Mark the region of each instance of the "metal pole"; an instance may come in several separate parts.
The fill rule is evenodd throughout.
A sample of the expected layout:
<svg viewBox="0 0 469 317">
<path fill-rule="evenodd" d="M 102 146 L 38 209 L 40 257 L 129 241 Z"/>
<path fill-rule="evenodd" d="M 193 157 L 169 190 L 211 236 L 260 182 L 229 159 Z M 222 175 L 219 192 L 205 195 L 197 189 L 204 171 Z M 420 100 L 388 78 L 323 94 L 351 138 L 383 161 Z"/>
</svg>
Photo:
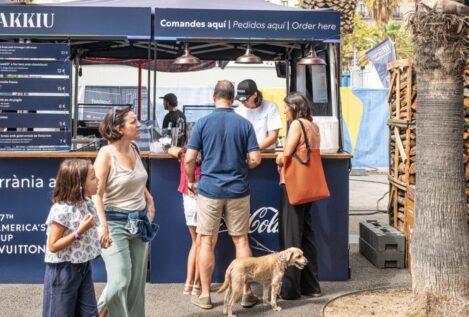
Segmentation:
<svg viewBox="0 0 469 317">
<path fill-rule="evenodd" d="M 151 49 L 152 39 L 150 38 L 148 42 L 147 61 L 147 115 L 146 119 L 149 120 L 150 120 L 151 110 L 150 93 L 151 81 L 151 73 L 150 69 L 151 61 Z"/>
<path fill-rule="evenodd" d="M 156 118 L 156 90 L 157 72 L 157 50 L 156 41 L 154 41 L 154 65 L 153 74 L 154 78 L 153 85 L 153 97 L 154 107 L 153 116 L 153 120 L 155 120 L 155 126 L 158 127 L 157 121 Z"/>
<path fill-rule="evenodd" d="M 338 145 L 338 152 L 343 152 L 342 117 L 342 113 L 340 95 L 341 66 L 340 63 L 340 48 L 339 44 L 330 44 L 330 48 L 329 50 L 330 54 L 331 74 L 331 92 L 332 96 L 333 104 L 337 104 L 337 113 L 335 114 L 338 120 L 338 132 L 339 136 Z"/>
<path fill-rule="evenodd" d="M 142 85 L 142 63 L 140 60 L 138 63 L 138 89 L 137 93 L 138 105 L 138 116 L 137 114 L 138 120 L 141 120 L 141 101 L 142 93 L 141 95 Z"/>
<path fill-rule="evenodd" d="M 77 138 L 78 118 L 78 89 L 79 67 L 80 53 L 78 50 L 77 54 L 74 59 L 75 72 L 74 75 L 74 87 L 73 91 L 74 95 L 73 106 L 73 118 L 72 135 L 72 139 L 76 139 Z"/>
</svg>

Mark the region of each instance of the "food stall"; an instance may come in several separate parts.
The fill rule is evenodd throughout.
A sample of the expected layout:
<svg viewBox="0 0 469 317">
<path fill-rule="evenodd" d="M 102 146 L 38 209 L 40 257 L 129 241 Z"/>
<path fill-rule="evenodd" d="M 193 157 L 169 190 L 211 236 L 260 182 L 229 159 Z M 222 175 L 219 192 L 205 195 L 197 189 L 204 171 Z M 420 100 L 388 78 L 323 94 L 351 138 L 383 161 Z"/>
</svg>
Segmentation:
<svg viewBox="0 0 469 317">
<path fill-rule="evenodd" d="M 191 54 L 202 60 L 218 59 L 232 61 L 242 55 L 248 46 L 264 61 L 284 62 L 286 75 L 286 91 L 302 90 L 312 101 L 316 121 L 323 128 L 332 127 L 334 120 L 327 121 L 328 118 L 337 119 L 336 129 L 340 120 L 338 98 L 339 14 L 328 10 L 315 11 L 275 6 L 264 2 L 238 1 L 224 4 L 213 1 L 196 4 L 155 6 L 154 35 L 157 59 L 174 59 L 178 57 L 183 47 L 189 47 Z M 336 136 L 334 145 L 324 144 L 330 151 L 322 156 L 326 175 L 331 194 L 331 198 L 314 203 L 312 215 L 319 252 L 319 276 L 321 280 L 345 280 L 349 279 L 348 260 L 348 189 L 349 155 L 340 151 L 340 134 L 333 129 L 321 131 L 325 140 L 332 134 Z M 165 155 L 150 154 L 151 187 L 157 198 L 158 220 L 161 226 L 158 239 L 163 239 L 166 243 L 157 243 L 152 247 L 151 280 L 157 282 L 183 281 L 185 270 L 185 258 L 190 242 L 183 216 L 182 198 L 176 190 L 178 179 L 173 176 L 178 173 L 179 163 Z M 279 181 L 273 153 L 263 153 L 261 165 L 249 173 L 251 192 L 250 242 L 255 255 L 264 255 L 263 246 L 278 251 L 278 229 Z M 222 226 L 217 248 L 214 281 L 223 281 L 225 268 L 234 257 L 234 250 L 230 238 Z M 318 69 L 314 67 L 297 65 L 298 60 L 310 49 L 316 50 L 319 56 L 326 59 L 327 66 Z"/>
<path fill-rule="evenodd" d="M 242 0 L 231 3 L 210 0 L 202 2 L 186 1 L 149 1 L 90 0 L 68 3 L 63 6 L 3 6 L 16 14 L 43 14 L 53 12 L 58 31 L 34 29 L 35 34 L 27 30 L 0 30 L 0 39 L 7 41 L 20 37 L 33 42 L 64 42 L 70 45 L 70 58 L 75 61 L 76 86 L 78 57 L 150 58 L 158 69 L 158 60 L 172 60 L 179 56 L 187 45 L 193 55 L 204 61 L 223 60 L 234 60 L 250 46 L 262 60 L 278 62 L 283 65 L 287 91 L 301 90 L 311 99 L 315 116 L 321 127 L 322 138 L 327 141 L 327 151 L 322 157 L 331 197 L 313 204 L 313 221 L 319 253 L 319 275 L 321 280 L 347 280 L 349 276 L 348 247 L 348 179 L 350 155 L 341 151 L 340 110 L 338 94 L 339 75 L 339 13 L 327 10 L 313 11 L 277 6 L 261 1 Z M 51 204 L 50 199 L 54 175 L 61 160 L 66 157 L 95 157 L 94 152 L 29 152 L 1 151 L 0 156 L 0 195 L 11 199 L 0 202 L 0 222 L 2 238 L 0 242 L 0 282 L 29 283 L 42 281 L 45 228 L 43 224 Z M 184 219 L 181 195 L 177 191 L 180 164 L 166 154 L 142 153 L 150 175 L 150 189 L 154 197 L 157 211 L 156 221 L 160 224 L 160 231 L 151 245 L 150 282 L 184 282 L 186 258 L 190 243 Z M 274 153 L 263 153 L 262 165 L 250 172 L 251 201 L 250 234 L 255 255 L 265 254 L 257 249 L 259 243 L 270 249 L 277 250 L 279 187 Z M 215 281 L 223 280 L 224 270 L 234 256 L 234 248 L 222 226 L 216 253 Z M 312 50 L 327 62 L 323 68 L 297 65 L 298 60 Z M 108 12 L 124 10 L 130 16 L 135 12 L 135 18 L 110 16 Z M 102 267 L 98 260 L 95 276 L 98 281 L 104 278 Z M 70 122 L 58 132 L 70 133 L 72 112 L 68 110 Z M 75 26 L 79 31 L 60 29 L 60 23 Z M 106 24 L 113 33 L 99 34 L 100 27 Z M 76 14 L 79 9 L 94 13 Z M 139 30 L 126 28 L 141 25 Z M 152 85 L 158 85 L 155 74 Z M 68 12 L 68 16 L 62 20 L 63 12 Z M 70 103 L 74 92 L 71 88 Z M 78 15 L 79 21 L 73 22 Z"/>
</svg>

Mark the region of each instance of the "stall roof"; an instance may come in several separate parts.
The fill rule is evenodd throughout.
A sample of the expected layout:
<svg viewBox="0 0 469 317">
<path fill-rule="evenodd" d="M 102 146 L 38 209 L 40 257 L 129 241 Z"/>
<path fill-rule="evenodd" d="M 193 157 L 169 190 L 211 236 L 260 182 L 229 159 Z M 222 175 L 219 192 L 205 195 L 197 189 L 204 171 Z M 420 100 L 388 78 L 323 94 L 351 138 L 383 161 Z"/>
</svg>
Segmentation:
<svg viewBox="0 0 469 317">
<path fill-rule="evenodd" d="M 182 53 L 183 42 L 190 42 L 192 54 L 204 60 L 232 60 L 245 52 L 247 42 L 263 60 L 283 59 L 294 50 L 300 50 L 307 44 L 314 42 L 318 45 L 325 42 L 340 42 L 340 14 L 329 9 L 313 10 L 307 10 L 291 7 L 276 5 L 263 0 L 239 0 L 233 1 L 207 0 L 85 0 L 66 3 L 61 5 L 127 7 L 125 6 L 152 7 L 155 17 L 154 21 L 153 36 L 156 42 L 151 44 L 157 51 L 158 59 L 173 59 Z M 121 54 L 123 58 L 127 53 L 127 47 L 113 50 L 113 54 Z M 106 57 L 106 52 L 101 53 L 94 50 L 93 57 Z"/>
<path fill-rule="evenodd" d="M 61 30 L 56 32 L 41 31 L 47 36 L 41 36 L 40 30 L 15 32 L 9 28 L 7 35 L 0 22 L 0 38 L 24 35 L 32 39 L 49 38 L 62 38 L 70 41 L 74 52 L 80 49 L 83 57 L 147 59 L 149 44 L 156 50 L 158 59 L 173 59 L 182 53 L 183 42 L 190 42 L 192 54 L 204 60 L 232 60 L 243 53 L 248 42 L 258 55 L 265 60 L 284 59 L 291 51 L 300 49 L 312 42 L 319 46 L 321 42 L 336 42 L 340 41 L 339 13 L 329 10 L 307 10 L 276 5 L 262 0 L 238 0 L 234 1 L 212 0 L 81 0 L 60 3 L 18 6 L 4 6 L 5 10 L 21 7 L 21 11 L 36 12 L 43 14 L 50 12 L 61 12 L 55 16 L 57 22 L 61 21 L 59 16 L 63 14 L 66 18 Z M 152 11 L 155 16 L 153 30 L 150 26 Z M 150 38 L 156 39 L 155 43 L 150 43 Z"/>
<path fill-rule="evenodd" d="M 126 7 L 139 7 L 164 8 L 195 9 L 209 9 L 232 10 L 268 10 L 291 11 L 299 11 L 303 10 L 293 7 L 289 7 L 273 4 L 264 0 L 200 0 L 79 0 L 73 1 L 52 4 L 55 6 L 79 6 Z"/>
</svg>

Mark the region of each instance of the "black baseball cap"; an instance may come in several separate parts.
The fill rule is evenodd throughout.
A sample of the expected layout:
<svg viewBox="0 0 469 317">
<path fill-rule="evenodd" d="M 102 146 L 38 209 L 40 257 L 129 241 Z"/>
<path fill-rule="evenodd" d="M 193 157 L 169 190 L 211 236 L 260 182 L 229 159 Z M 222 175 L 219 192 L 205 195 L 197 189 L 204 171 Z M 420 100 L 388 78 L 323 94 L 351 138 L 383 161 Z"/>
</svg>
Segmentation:
<svg viewBox="0 0 469 317">
<path fill-rule="evenodd" d="M 176 95 L 172 93 L 169 93 L 159 98 L 162 99 L 168 102 L 171 106 L 176 107 L 178 103 Z"/>
<path fill-rule="evenodd" d="M 244 101 L 258 91 L 256 83 L 252 80 L 251 79 L 247 79 L 240 82 L 237 87 L 237 92 L 236 99 L 240 101 Z"/>
</svg>

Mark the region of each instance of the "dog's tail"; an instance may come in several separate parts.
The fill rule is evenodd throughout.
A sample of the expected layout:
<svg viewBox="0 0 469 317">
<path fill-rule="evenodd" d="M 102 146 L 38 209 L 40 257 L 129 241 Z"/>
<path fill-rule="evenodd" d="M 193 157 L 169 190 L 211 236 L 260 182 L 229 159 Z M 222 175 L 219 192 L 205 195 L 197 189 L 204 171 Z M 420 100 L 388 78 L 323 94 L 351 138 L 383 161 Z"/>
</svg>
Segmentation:
<svg viewBox="0 0 469 317">
<path fill-rule="evenodd" d="M 225 273 L 225 279 L 223 284 L 217 291 L 217 293 L 222 293 L 230 286 L 231 282 L 231 277 L 232 265 L 230 264 Z"/>
</svg>

